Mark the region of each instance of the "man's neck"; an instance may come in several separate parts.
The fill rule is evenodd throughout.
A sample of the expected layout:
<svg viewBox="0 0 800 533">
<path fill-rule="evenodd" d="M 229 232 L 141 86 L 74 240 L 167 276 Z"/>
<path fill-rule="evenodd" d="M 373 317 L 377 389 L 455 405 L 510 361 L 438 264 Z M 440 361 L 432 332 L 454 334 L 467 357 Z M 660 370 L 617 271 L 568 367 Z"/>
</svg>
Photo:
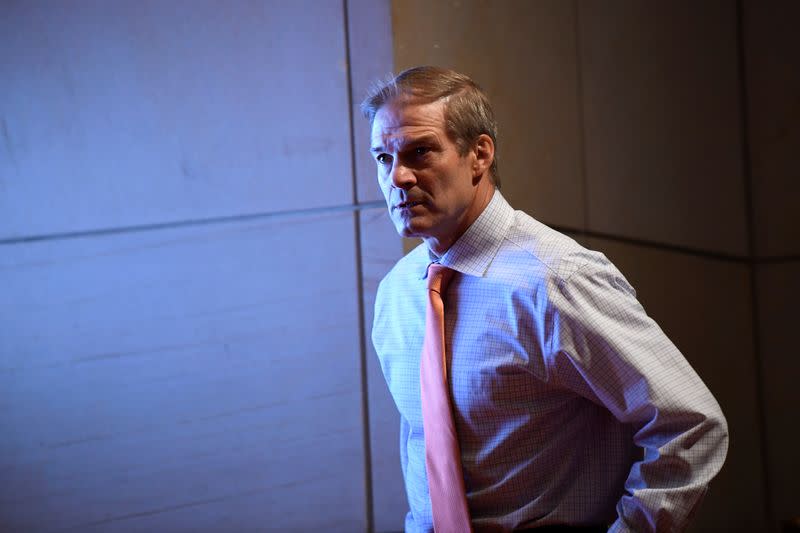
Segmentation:
<svg viewBox="0 0 800 533">
<path fill-rule="evenodd" d="M 465 215 L 464 221 L 456 232 L 449 235 L 447 239 L 441 239 L 432 236 L 424 239 L 430 253 L 434 256 L 438 258 L 442 257 L 463 235 L 469 229 L 485 210 L 491 201 L 496 190 L 493 183 L 489 182 L 490 187 L 482 187 L 477 191 L 475 201 Z"/>
</svg>

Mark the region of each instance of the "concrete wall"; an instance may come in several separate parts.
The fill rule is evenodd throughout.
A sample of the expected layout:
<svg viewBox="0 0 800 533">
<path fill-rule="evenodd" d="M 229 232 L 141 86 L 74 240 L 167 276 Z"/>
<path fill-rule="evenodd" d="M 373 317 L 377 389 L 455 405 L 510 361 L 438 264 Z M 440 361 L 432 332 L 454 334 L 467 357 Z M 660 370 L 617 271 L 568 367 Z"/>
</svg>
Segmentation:
<svg viewBox="0 0 800 533">
<path fill-rule="evenodd" d="M 361 159 L 354 160 L 352 90 L 360 98 L 367 80 L 385 72 L 369 69 L 392 62 L 388 6 L 336 0 L 238 2 L 1 2 L 0 13 L 0 531 L 365 531 L 371 524 L 361 279 L 363 255 L 359 226 L 375 219 L 374 194 L 359 185 Z M 368 18 L 376 8 L 385 21 L 383 29 Z"/>
</svg>

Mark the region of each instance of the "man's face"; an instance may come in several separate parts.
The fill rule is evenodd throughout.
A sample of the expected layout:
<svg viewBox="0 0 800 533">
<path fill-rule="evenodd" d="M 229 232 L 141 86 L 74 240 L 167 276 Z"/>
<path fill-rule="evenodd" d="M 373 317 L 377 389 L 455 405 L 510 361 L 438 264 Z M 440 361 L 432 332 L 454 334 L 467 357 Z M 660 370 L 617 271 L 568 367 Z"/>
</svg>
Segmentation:
<svg viewBox="0 0 800 533">
<path fill-rule="evenodd" d="M 445 129 L 444 102 L 438 101 L 426 104 L 391 102 L 380 108 L 373 120 L 371 139 L 371 150 L 378 166 L 378 181 L 386 200 L 390 216 L 401 236 L 423 238 L 434 252 L 443 253 L 461 235 L 480 213 L 484 206 L 479 204 L 479 189 L 484 189 L 489 179 L 477 180 L 474 163 L 477 157 L 472 149 L 463 157 L 459 155 L 458 147 L 448 136 Z"/>
</svg>

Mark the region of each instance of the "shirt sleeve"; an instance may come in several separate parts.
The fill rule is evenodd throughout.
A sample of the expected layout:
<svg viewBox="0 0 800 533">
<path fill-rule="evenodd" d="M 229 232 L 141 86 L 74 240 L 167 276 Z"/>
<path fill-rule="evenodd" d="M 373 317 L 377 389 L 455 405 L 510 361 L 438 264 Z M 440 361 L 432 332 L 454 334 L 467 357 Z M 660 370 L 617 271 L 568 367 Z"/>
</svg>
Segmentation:
<svg viewBox="0 0 800 533">
<path fill-rule="evenodd" d="M 609 530 L 613 532 L 683 531 L 703 498 L 709 483 L 722 467 L 728 448 L 727 424 L 718 403 L 684 357 L 637 301 L 634 290 L 614 266 L 600 253 L 567 278 L 552 283 L 551 296 L 553 324 L 551 354 L 556 379 L 583 396 L 604 406 L 621 422 L 633 426 L 635 444 L 643 449 L 643 459 L 633 464 L 625 484 L 625 492 L 616 507 L 618 517 Z"/>
<path fill-rule="evenodd" d="M 400 417 L 399 446 L 401 464 L 401 468 L 405 484 L 407 481 L 406 476 L 408 461 L 408 438 L 410 430 L 410 425 L 402 415 Z"/>
</svg>

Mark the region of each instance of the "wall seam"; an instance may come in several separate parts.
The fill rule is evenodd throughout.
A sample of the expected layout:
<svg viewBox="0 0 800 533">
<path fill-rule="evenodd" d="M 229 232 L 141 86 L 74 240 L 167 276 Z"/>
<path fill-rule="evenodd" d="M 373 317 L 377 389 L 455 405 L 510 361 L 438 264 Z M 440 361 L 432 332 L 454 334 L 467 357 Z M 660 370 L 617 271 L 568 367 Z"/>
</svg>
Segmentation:
<svg viewBox="0 0 800 533">
<path fill-rule="evenodd" d="M 578 120 L 580 167 L 581 177 L 583 188 L 583 195 L 582 200 L 583 206 L 583 222 L 582 235 L 588 238 L 589 219 L 590 215 L 589 208 L 589 191 L 585 123 L 584 90 L 582 71 L 582 44 L 580 32 L 580 9 L 578 5 L 578 0 L 573 0 L 573 5 L 575 40 L 576 74 L 576 100 L 578 115 Z"/>
<path fill-rule="evenodd" d="M 759 415 L 758 430 L 761 443 L 761 453 L 764 515 L 765 523 L 769 529 L 774 529 L 770 478 L 769 474 L 767 425 L 763 362 L 761 355 L 761 344 L 758 289 L 758 269 L 753 188 L 752 163 L 750 150 L 751 146 L 749 132 L 749 95 L 747 85 L 747 73 L 744 16 L 744 8 L 742 0 L 735 1 L 736 28 L 736 47 L 739 79 L 740 147 L 745 199 L 745 210 L 747 233 L 748 261 L 750 278 L 751 314 L 753 334 L 752 338 L 758 408 Z"/>
<path fill-rule="evenodd" d="M 270 212 L 204 218 L 125 226 L 101 228 L 97 229 L 23 236 L 4 238 L 0 239 L 0 246 L 22 244 L 44 241 L 54 241 L 81 238 L 154 231 L 223 224 L 249 222 L 276 219 L 329 214 L 370 209 L 378 207 L 385 208 L 385 201 L 373 201 L 364 203 Z"/>
<path fill-rule="evenodd" d="M 353 214 L 355 249 L 356 285 L 359 331 L 359 359 L 361 394 L 362 428 L 362 444 L 364 452 L 364 476 L 366 523 L 366 532 L 374 533 L 374 522 L 371 443 L 370 418 L 368 396 L 367 353 L 366 344 L 366 322 L 365 318 L 363 261 L 361 231 L 361 219 L 359 209 L 354 209 Z M 356 144 L 353 114 L 353 107 L 352 56 L 350 42 L 349 7 L 349 0 L 342 0 L 346 61 L 347 67 L 346 72 L 347 90 L 348 124 L 350 135 L 350 150 L 352 189 L 352 202 L 354 206 L 358 206 L 358 185 L 355 148 Z M 372 202 L 380 205 L 382 202 Z"/>
<path fill-rule="evenodd" d="M 750 258 L 746 256 L 742 256 L 720 252 L 716 252 L 679 245 L 660 242 L 588 230 L 585 230 L 558 225 L 548 224 L 548 226 L 562 233 L 569 233 L 586 237 L 595 238 L 663 251 L 677 253 L 706 259 L 738 263 L 749 264 Z"/>
</svg>

